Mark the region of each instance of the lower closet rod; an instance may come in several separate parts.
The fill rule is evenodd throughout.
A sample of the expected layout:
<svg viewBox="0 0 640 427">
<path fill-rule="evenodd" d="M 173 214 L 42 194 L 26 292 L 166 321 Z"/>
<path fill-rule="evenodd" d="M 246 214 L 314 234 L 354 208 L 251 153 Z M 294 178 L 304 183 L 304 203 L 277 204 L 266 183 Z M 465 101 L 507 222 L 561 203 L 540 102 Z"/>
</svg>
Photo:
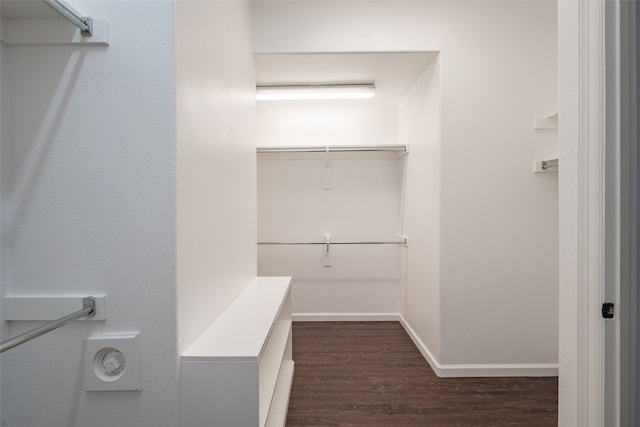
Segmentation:
<svg viewBox="0 0 640 427">
<path fill-rule="evenodd" d="M 399 244 L 405 245 L 407 243 L 404 241 L 370 241 L 348 242 L 328 242 L 323 242 L 258 242 L 258 245 L 328 245 L 326 244 L 335 245 L 376 245 Z"/>
<path fill-rule="evenodd" d="M 27 342 L 62 326 L 74 320 L 87 316 L 93 316 L 95 313 L 95 299 L 91 296 L 83 298 L 83 308 L 80 310 L 36 328 L 30 330 L 12 338 L 6 340 L 0 343 L 0 353 Z"/>
</svg>

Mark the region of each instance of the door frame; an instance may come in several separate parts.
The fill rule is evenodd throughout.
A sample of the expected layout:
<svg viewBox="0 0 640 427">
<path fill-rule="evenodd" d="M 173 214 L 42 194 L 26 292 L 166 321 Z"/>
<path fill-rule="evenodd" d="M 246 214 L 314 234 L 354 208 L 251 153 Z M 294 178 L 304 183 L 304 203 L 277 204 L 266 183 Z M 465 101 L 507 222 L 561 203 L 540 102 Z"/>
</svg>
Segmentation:
<svg viewBox="0 0 640 427">
<path fill-rule="evenodd" d="M 605 234 L 605 72 L 604 67 L 605 61 L 605 5 L 603 0 L 587 1 L 558 0 L 559 139 L 560 271 L 559 295 L 560 305 L 559 322 L 559 427 L 602 427 L 604 418 L 604 325 L 598 309 L 604 298 Z"/>
<path fill-rule="evenodd" d="M 637 161 L 634 118 L 636 113 L 635 80 L 635 42 L 635 13 L 633 4 L 625 0 L 558 0 L 559 127 L 560 177 L 560 328 L 559 427 L 603 427 L 636 426 L 636 334 L 636 291 Z M 616 304 L 615 319 L 603 320 L 600 308 L 605 301 Z"/>
</svg>

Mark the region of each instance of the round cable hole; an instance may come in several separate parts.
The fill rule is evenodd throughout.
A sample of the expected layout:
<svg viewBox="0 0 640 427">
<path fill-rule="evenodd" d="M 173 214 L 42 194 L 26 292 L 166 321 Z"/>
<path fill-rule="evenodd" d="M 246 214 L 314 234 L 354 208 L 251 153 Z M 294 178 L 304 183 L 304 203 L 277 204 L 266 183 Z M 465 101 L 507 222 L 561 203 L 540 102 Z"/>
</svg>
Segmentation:
<svg viewBox="0 0 640 427">
<path fill-rule="evenodd" d="M 124 373 L 126 366 L 126 359 L 123 353 L 115 348 L 106 347 L 99 350 L 94 357 L 94 371 L 97 376 L 104 381 L 114 381 L 120 378 Z"/>
</svg>

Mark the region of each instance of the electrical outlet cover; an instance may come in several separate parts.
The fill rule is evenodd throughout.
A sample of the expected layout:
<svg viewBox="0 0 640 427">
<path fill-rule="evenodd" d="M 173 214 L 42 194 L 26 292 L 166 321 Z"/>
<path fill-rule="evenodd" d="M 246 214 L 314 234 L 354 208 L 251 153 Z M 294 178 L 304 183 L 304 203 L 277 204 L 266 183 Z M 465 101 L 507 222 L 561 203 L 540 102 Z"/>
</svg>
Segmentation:
<svg viewBox="0 0 640 427">
<path fill-rule="evenodd" d="M 107 334 L 93 335 L 87 338 L 85 345 L 84 368 L 85 391 L 119 391 L 142 390 L 140 344 L 140 332 L 130 332 L 129 333 Z"/>
</svg>

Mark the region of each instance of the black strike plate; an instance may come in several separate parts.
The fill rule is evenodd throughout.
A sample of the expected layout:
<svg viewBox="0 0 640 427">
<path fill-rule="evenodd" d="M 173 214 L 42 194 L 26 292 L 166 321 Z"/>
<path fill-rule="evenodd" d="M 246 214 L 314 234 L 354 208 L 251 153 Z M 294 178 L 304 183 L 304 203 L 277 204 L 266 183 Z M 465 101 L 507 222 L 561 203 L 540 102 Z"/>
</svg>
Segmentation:
<svg viewBox="0 0 640 427">
<path fill-rule="evenodd" d="M 608 319 L 614 318 L 614 304 L 612 303 L 604 303 L 602 306 L 602 314 L 603 318 Z"/>
</svg>

